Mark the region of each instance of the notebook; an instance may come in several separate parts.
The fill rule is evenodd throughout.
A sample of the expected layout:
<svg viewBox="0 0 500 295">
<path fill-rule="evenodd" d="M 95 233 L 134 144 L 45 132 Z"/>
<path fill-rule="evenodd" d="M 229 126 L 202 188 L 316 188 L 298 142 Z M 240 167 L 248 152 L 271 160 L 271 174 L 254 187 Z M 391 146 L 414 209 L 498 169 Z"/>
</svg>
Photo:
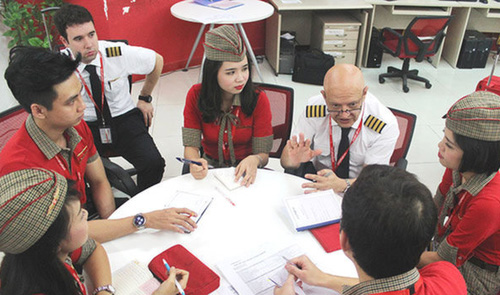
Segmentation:
<svg viewBox="0 0 500 295">
<path fill-rule="evenodd" d="M 195 3 L 205 6 L 219 9 L 226 10 L 240 6 L 241 6 L 245 3 L 239 1 L 229 0 L 194 0 Z"/>
<path fill-rule="evenodd" d="M 214 174 L 215 178 L 219 180 L 228 190 L 233 190 L 238 188 L 241 187 L 241 179 L 237 182 L 234 181 L 235 177 L 235 169 L 236 168 L 232 167 L 228 169 L 215 169 Z"/>
<path fill-rule="evenodd" d="M 116 294 L 129 295 L 145 295 L 152 294 L 160 286 L 160 282 L 156 279 L 146 266 L 137 261 L 132 261 L 127 264 L 121 268 L 113 272 L 112 276 L 113 284 L 116 290 Z"/>
<path fill-rule="evenodd" d="M 301 231 L 315 228 L 339 222 L 341 217 L 341 209 L 340 198 L 334 194 L 333 190 L 327 190 L 314 193 L 287 197 L 284 200 L 286 208 L 296 230 Z"/>
</svg>

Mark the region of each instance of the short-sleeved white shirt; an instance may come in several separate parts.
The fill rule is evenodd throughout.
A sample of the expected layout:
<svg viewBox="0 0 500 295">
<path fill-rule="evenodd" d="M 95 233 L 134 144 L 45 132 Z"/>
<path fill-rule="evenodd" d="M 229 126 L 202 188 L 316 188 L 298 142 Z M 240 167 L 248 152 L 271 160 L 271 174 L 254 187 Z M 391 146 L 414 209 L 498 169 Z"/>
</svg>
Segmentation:
<svg viewBox="0 0 500 295">
<path fill-rule="evenodd" d="M 397 139 L 399 135 L 399 129 L 397 120 L 390 110 L 379 102 L 377 98 L 368 92 L 362 108 L 363 117 L 359 116 L 352 126 L 349 135 L 350 142 L 354 135 L 356 129 L 359 125 L 361 119 L 363 119 L 361 131 L 356 139 L 349 149 L 350 153 L 349 178 L 354 178 L 358 176 L 364 165 L 377 164 L 388 164 L 394 150 Z M 341 138 L 341 127 L 327 114 L 323 117 L 306 117 L 305 109 L 298 120 L 297 125 L 293 128 L 292 135 L 297 135 L 304 132 L 305 139 L 311 139 L 313 149 L 321 149 L 322 153 L 312 160 L 314 166 L 318 171 L 326 168 L 332 169 L 330 153 L 329 128 L 329 119 L 332 123 L 332 127 L 333 143 L 335 151 L 335 157 L 336 161 L 338 148 Z M 386 124 L 380 133 L 364 125 L 367 119 L 370 115 L 380 120 Z M 325 101 L 322 95 L 318 95 L 310 98 L 307 105 L 326 105 Z"/>
<path fill-rule="evenodd" d="M 104 69 L 104 81 L 105 95 L 111 112 L 112 118 L 121 115 L 133 109 L 135 106 L 129 91 L 129 87 L 128 76 L 133 74 L 146 75 L 152 72 L 155 66 L 156 57 L 156 53 L 152 50 L 146 48 L 127 45 L 121 42 L 99 41 L 99 51 L 102 57 Z M 84 116 L 84 121 L 93 121 L 97 120 L 94 104 L 90 99 L 84 87 L 82 89 L 82 96 L 86 104 L 86 108 Z M 81 63 L 77 68 L 83 78 L 89 89 L 91 89 L 89 77 L 89 73 L 85 69 L 86 64 Z M 95 65 L 98 76 L 101 77 L 101 67 L 99 55 L 89 64 Z M 108 56 L 105 49 L 114 47 L 120 47 L 119 54 L 110 54 L 115 56 Z M 70 50 L 66 49 L 70 54 Z"/>
</svg>

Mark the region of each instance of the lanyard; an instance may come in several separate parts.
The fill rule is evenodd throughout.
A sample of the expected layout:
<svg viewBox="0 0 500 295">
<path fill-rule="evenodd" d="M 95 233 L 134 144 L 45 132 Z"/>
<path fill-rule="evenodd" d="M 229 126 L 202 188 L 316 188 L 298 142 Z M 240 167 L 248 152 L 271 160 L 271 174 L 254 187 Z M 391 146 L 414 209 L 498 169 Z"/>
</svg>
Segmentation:
<svg viewBox="0 0 500 295">
<path fill-rule="evenodd" d="M 86 295 L 86 289 L 80 280 L 80 279 L 77 274 L 76 271 L 73 266 L 68 263 L 64 263 L 64 264 L 67 269 L 71 274 L 75 281 L 75 282 L 79 287 L 82 292 L 83 295 Z"/>
<path fill-rule="evenodd" d="M 460 209 L 461 206 L 465 198 L 466 192 L 463 192 L 460 198 L 459 199 L 458 204 L 449 209 L 448 215 L 448 219 L 446 221 L 443 225 L 438 224 L 438 236 L 443 237 L 451 226 L 451 222 L 455 217 L 455 216 Z M 443 205 L 441 209 L 441 211 L 444 209 L 444 202 Z M 440 216 L 441 212 L 440 213 L 438 216 Z"/>
<path fill-rule="evenodd" d="M 347 149 L 340 158 L 336 161 L 335 160 L 335 151 L 333 143 L 332 125 L 331 120 L 332 122 L 332 118 L 329 118 L 329 125 L 330 145 L 330 151 L 332 167 L 332 170 L 335 171 L 337 167 L 341 164 L 344 159 L 349 151 L 350 147 L 354 142 L 357 138 L 361 130 L 364 112 L 364 108 L 363 110 L 359 124 L 350 143 L 348 148 Z"/>
<path fill-rule="evenodd" d="M 98 51 L 100 60 L 101 86 L 101 107 L 98 106 L 92 94 L 92 92 L 86 83 L 81 74 L 77 69 L 76 73 L 77 72 L 82 83 L 83 84 L 87 94 L 94 105 L 99 112 L 103 113 L 105 96 L 104 89 L 104 72 L 103 65 L 102 56 L 100 52 L 99 53 Z M 103 125 L 105 125 L 104 117 L 102 116 L 101 115 Z"/>
</svg>

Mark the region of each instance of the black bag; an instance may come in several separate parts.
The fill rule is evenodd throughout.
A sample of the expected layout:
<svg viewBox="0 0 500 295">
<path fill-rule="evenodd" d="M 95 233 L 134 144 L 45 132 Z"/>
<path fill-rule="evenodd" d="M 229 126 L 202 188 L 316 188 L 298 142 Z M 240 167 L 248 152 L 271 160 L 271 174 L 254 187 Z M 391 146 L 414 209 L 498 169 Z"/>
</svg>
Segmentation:
<svg viewBox="0 0 500 295">
<path fill-rule="evenodd" d="M 296 53 L 292 78 L 292 81 L 318 85 L 323 85 L 324 77 L 326 73 L 335 63 L 333 56 L 326 54 L 321 51 L 317 49 L 311 49 L 309 50 L 301 51 L 297 51 Z"/>
</svg>

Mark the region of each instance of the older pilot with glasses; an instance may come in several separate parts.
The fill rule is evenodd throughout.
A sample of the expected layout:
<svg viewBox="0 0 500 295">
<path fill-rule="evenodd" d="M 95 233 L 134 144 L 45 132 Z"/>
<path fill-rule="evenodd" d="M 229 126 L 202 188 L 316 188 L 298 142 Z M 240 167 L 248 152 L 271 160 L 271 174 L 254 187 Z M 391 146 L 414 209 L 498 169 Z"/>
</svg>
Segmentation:
<svg viewBox="0 0 500 295">
<path fill-rule="evenodd" d="M 309 192 L 331 189 L 338 193 L 345 192 L 355 180 L 364 166 L 372 164 L 388 164 L 399 135 L 397 120 L 390 110 L 379 102 L 376 97 L 369 93 L 362 74 L 358 67 L 348 64 L 340 64 L 331 68 L 327 73 L 324 80 L 324 88 L 319 95 L 310 98 L 305 110 L 301 115 L 281 156 L 281 163 L 286 172 L 302 176 L 314 181 L 302 184 L 304 188 Z"/>
</svg>

